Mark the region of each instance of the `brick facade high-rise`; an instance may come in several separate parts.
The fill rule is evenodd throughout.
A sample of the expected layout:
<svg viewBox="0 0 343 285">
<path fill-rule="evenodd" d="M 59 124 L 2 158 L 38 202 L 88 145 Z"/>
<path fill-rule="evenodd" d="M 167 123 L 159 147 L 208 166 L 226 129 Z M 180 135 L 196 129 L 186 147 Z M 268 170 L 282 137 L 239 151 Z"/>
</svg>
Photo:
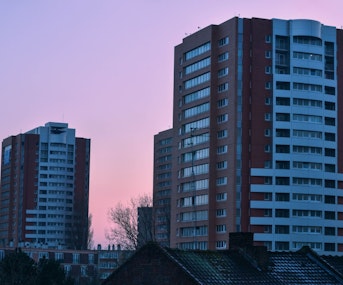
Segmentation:
<svg viewBox="0 0 343 285">
<path fill-rule="evenodd" d="M 90 139 L 75 137 L 75 129 L 70 129 L 66 123 L 48 123 L 43 127 L 39 127 L 25 133 L 3 139 L 2 146 L 0 205 L 0 246 L 14 246 L 59 247 L 77 249 L 87 249 L 88 229 L 89 181 Z"/>
<path fill-rule="evenodd" d="M 173 124 L 171 153 L 172 165 L 170 184 L 170 246 L 186 249 L 228 249 L 229 232 L 253 232 L 256 244 L 267 246 L 269 250 L 297 250 L 306 244 L 321 254 L 343 254 L 343 116 L 341 111 L 343 96 L 343 31 L 312 20 L 248 19 L 235 17 L 219 25 L 211 25 L 183 39 L 182 43 L 175 47 Z M 159 165 L 155 158 L 154 173 L 154 196 L 159 192 Z"/>
</svg>

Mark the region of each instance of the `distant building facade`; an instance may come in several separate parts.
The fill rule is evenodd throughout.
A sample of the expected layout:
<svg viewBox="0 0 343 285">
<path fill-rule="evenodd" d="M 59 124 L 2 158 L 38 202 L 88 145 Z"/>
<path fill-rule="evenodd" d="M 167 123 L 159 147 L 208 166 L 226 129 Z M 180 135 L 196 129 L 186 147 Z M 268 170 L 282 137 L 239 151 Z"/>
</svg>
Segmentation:
<svg viewBox="0 0 343 285">
<path fill-rule="evenodd" d="M 254 232 L 255 241 L 273 251 L 298 250 L 303 246 L 308 246 L 320 254 L 343 254 L 343 117 L 340 112 L 343 108 L 343 31 L 312 20 L 248 19 L 235 17 L 219 25 L 211 25 L 188 36 L 175 48 L 174 73 L 173 129 L 166 131 L 172 143 L 168 147 L 172 168 L 171 172 L 162 172 L 163 166 L 158 158 L 163 132 L 155 135 L 154 183 L 154 198 L 161 194 L 164 182 L 170 198 L 170 246 L 182 249 L 227 249 L 229 245 L 228 233 L 244 231 Z M 154 206 L 161 211 L 159 199 L 154 199 Z"/>
<path fill-rule="evenodd" d="M 137 226 L 138 230 L 137 241 L 137 246 L 140 247 L 144 245 L 145 243 L 153 241 L 154 237 L 153 232 L 153 208 L 151 207 L 145 206 L 147 207 L 138 207 L 137 212 L 138 210 L 138 221 Z"/>
<path fill-rule="evenodd" d="M 102 249 L 100 244 L 96 250 L 77 250 L 59 249 L 43 248 L 21 247 L 19 248 L 36 262 L 43 258 L 58 261 L 68 277 L 69 275 L 75 281 L 75 285 L 96 284 L 100 284 L 104 280 L 129 257 L 133 254 L 133 251 L 123 250 L 118 249 L 113 246 L 110 246 L 106 249 Z M 4 247 L 0 247 L 0 261 L 8 254 L 14 251 L 14 248 Z"/>
<path fill-rule="evenodd" d="M 154 232 L 155 240 L 160 244 L 164 246 L 170 246 L 170 213 L 171 207 L 170 203 L 172 190 L 172 164 L 173 142 L 173 128 L 156 134 L 154 138 L 154 158 L 153 191 L 153 203 L 154 225 Z"/>
<path fill-rule="evenodd" d="M 22 244 L 26 246 L 83 249 L 87 249 L 88 228 L 89 183 L 90 139 L 75 137 L 75 129 L 70 129 L 66 123 L 55 123 L 51 122 L 25 133 L 3 139 L 2 146 L 0 204 L 0 246 L 12 246 L 16 247 Z"/>
</svg>

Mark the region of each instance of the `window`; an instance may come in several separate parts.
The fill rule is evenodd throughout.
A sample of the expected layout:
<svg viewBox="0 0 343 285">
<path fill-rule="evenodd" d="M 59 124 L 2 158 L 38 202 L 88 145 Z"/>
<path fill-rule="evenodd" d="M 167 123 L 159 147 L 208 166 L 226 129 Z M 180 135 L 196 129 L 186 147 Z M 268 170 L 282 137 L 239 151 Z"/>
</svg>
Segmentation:
<svg viewBox="0 0 343 285">
<path fill-rule="evenodd" d="M 264 216 L 267 217 L 272 217 L 272 209 L 264 209 Z"/>
<path fill-rule="evenodd" d="M 216 179 L 216 184 L 217 186 L 226 185 L 227 183 L 227 177 L 220 177 Z"/>
<path fill-rule="evenodd" d="M 271 113 L 265 113 L 265 121 L 270 121 L 271 119 Z"/>
<path fill-rule="evenodd" d="M 226 130 L 221 130 L 217 132 L 217 137 L 220 138 L 226 138 L 228 135 L 228 131 Z"/>
<path fill-rule="evenodd" d="M 221 161 L 217 163 L 217 169 L 226 169 L 227 167 L 227 161 Z"/>
<path fill-rule="evenodd" d="M 331 95 L 335 95 L 336 91 L 335 93 L 335 87 L 325 86 L 325 94 Z"/>
<path fill-rule="evenodd" d="M 329 235 L 333 236 L 337 233 L 335 233 L 335 228 L 333 227 L 325 227 L 324 233 L 326 234 L 324 235 Z"/>
<path fill-rule="evenodd" d="M 227 37 L 225 37 L 221 39 L 218 41 L 218 46 L 220 47 L 226 45 L 230 44 L 229 43 L 229 38 Z"/>
<path fill-rule="evenodd" d="M 275 168 L 278 169 L 290 169 L 290 162 L 288 161 L 278 161 L 278 159 L 275 163 Z"/>
<path fill-rule="evenodd" d="M 271 35 L 266 35 L 265 38 L 265 42 L 267 43 L 271 43 L 272 37 Z"/>
<path fill-rule="evenodd" d="M 186 75 L 187 75 L 201 69 L 206 67 L 210 65 L 211 64 L 211 60 L 210 57 L 206 57 L 208 58 L 203 59 L 188 66 L 184 69 Z"/>
<path fill-rule="evenodd" d="M 272 83 L 268 81 L 268 82 L 265 83 L 265 89 L 269 89 L 268 90 L 272 88 Z"/>
<path fill-rule="evenodd" d="M 275 180 L 276 185 L 288 185 L 290 184 L 289 177 L 276 177 L 276 182 Z"/>
<path fill-rule="evenodd" d="M 284 218 L 289 218 L 289 209 L 276 209 L 275 212 L 275 217 Z"/>
<path fill-rule="evenodd" d="M 221 123 L 229 121 L 228 120 L 228 114 L 220 114 L 222 115 L 218 115 L 217 118 L 217 123 Z"/>
<path fill-rule="evenodd" d="M 272 233 L 272 226 L 270 225 L 264 225 L 264 233 Z"/>
<path fill-rule="evenodd" d="M 325 148 L 325 156 L 334 157 L 335 157 L 335 149 L 329 148 Z"/>
<path fill-rule="evenodd" d="M 276 193 L 276 201 L 283 201 L 287 202 L 286 201 L 288 202 L 290 200 L 289 193 Z"/>
<path fill-rule="evenodd" d="M 303 52 L 298 52 L 294 51 L 293 54 L 293 58 L 297 59 L 306 60 L 322 61 L 322 55 L 320 54 L 309 53 Z"/>
<path fill-rule="evenodd" d="M 219 233 L 225 233 L 226 231 L 226 225 L 224 224 L 220 225 L 216 225 L 216 232 Z"/>
<path fill-rule="evenodd" d="M 335 141 L 335 133 L 331 133 L 325 132 L 325 140 L 328 141 Z"/>
<path fill-rule="evenodd" d="M 221 145 L 223 146 L 218 146 L 217 149 L 217 154 L 221 154 L 229 152 L 228 151 L 228 146 L 226 145 Z"/>
<path fill-rule="evenodd" d="M 266 137 L 270 137 L 271 135 L 271 130 L 269 129 L 265 129 L 265 132 L 264 133 Z"/>
<path fill-rule="evenodd" d="M 290 90 L 290 82 L 277 81 L 276 84 L 276 89 L 279 90 Z"/>
<path fill-rule="evenodd" d="M 190 103 L 196 100 L 197 100 L 210 96 L 210 88 L 208 87 L 205 88 L 184 96 L 183 100 L 185 104 Z"/>
<path fill-rule="evenodd" d="M 184 118 L 187 118 L 198 115 L 205 112 L 209 111 L 210 107 L 210 105 L 207 101 L 206 103 L 184 110 Z"/>
<path fill-rule="evenodd" d="M 276 129 L 276 137 L 290 137 L 290 130 L 288 129 Z"/>
<path fill-rule="evenodd" d="M 181 169 L 181 176 L 184 177 L 189 177 L 193 175 L 197 175 L 204 174 L 208 173 L 209 167 L 209 165 L 207 164 L 199 164 L 201 165 L 197 165 L 189 167 L 188 167 Z"/>
<path fill-rule="evenodd" d="M 227 199 L 227 193 L 220 193 L 216 194 L 216 201 L 226 201 Z"/>
<path fill-rule="evenodd" d="M 190 79 L 186 81 L 185 81 L 184 85 L 186 90 L 188 89 L 204 83 L 210 80 L 210 72 L 209 72 L 202 74 L 196 77 Z"/>
<path fill-rule="evenodd" d="M 276 153 L 290 153 L 290 146 L 288 145 L 276 145 Z"/>
<path fill-rule="evenodd" d="M 216 216 L 219 217 L 226 217 L 226 209 L 217 209 L 216 212 Z"/>
<path fill-rule="evenodd" d="M 227 247 L 226 241 L 217 241 L 216 244 L 216 249 L 226 249 Z"/>
<path fill-rule="evenodd" d="M 272 72 L 272 67 L 271 66 L 267 66 L 264 68 L 264 72 L 267 74 L 271 74 Z"/>
<path fill-rule="evenodd" d="M 324 217 L 326 218 L 324 219 L 335 220 L 336 218 L 336 216 L 334 211 L 325 211 Z"/>
<path fill-rule="evenodd" d="M 333 110 L 334 112 L 335 108 L 335 103 L 331 102 L 329 102 L 325 101 L 325 109 L 328 110 Z"/>
<path fill-rule="evenodd" d="M 335 188 L 335 180 L 330 180 L 326 179 L 325 182 L 325 188 Z"/>
<path fill-rule="evenodd" d="M 64 254 L 61 252 L 55 252 L 55 260 L 58 261 L 63 261 L 64 257 Z"/>
<path fill-rule="evenodd" d="M 223 52 L 225 53 L 219 54 L 218 58 L 218 62 L 222 62 L 226 60 L 228 60 L 229 56 L 228 52 Z"/>
<path fill-rule="evenodd" d="M 294 90 L 305 91 L 322 92 L 322 86 L 317 84 L 311 84 L 295 82 L 293 84 L 293 88 Z"/>
<path fill-rule="evenodd" d="M 228 105 L 228 99 L 226 98 L 224 98 L 217 101 L 217 107 L 220 108 Z"/>
<path fill-rule="evenodd" d="M 324 246 L 324 250 L 327 251 L 335 251 L 335 243 L 325 243 Z"/>
<path fill-rule="evenodd" d="M 218 93 L 220 93 L 228 90 L 228 83 L 222 83 L 224 84 L 220 84 L 218 87 Z"/>
<path fill-rule="evenodd" d="M 265 192 L 264 195 L 264 200 L 267 201 L 272 201 L 272 193 L 270 192 Z M 267 178 L 273 178 L 271 177 L 264 177 Z M 272 184 L 270 183 L 264 183 L 267 184 Z"/>
<path fill-rule="evenodd" d="M 289 242 L 285 242 L 277 241 L 275 243 L 275 250 L 285 251 L 286 249 L 288 252 L 289 248 Z"/>
<path fill-rule="evenodd" d="M 265 58 L 271 58 L 271 53 L 272 55 L 271 51 L 265 51 Z"/>
<path fill-rule="evenodd" d="M 220 69 L 218 72 L 218 78 L 224 77 L 224 76 L 228 75 L 229 70 L 228 67 L 227 67 Z"/>
<path fill-rule="evenodd" d="M 185 53 L 185 60 L 188 60 L 204 53 L 210 50 L 211 49 L 211 45 L 210 42 L 208 42 L 200 46 Z"/>
<path fill-rule="evenodd" d="M 288 113 L 276 113 L 276 121 L 278 121 L 289 122 L 290 120 L 290 114 Z"/>
<path fill-rule="evenodd" d="M 200 129 L 209 127 L 209 117 L 195 121 L 191 122 L 182 126 L 182 133 L 188 133 L 195 129 Z"/>
<path fill-rule="evenodd" d="M 80 263 L 80 254 L 76 253 L 73 253 L 73 263 L 76 264 Z"/>
<path fill-rule="evenodd" d="M 289 234 L 289 226 L 287 225 L 276 225 L 275 228 L 275 233 L 278 234 Z"/>
</svg>

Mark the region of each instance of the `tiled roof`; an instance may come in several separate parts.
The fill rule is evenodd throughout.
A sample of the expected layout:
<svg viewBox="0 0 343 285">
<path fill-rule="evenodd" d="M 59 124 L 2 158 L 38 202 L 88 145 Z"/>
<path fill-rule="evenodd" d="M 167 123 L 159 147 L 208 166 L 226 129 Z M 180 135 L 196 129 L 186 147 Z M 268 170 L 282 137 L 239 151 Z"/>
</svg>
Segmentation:
<svg viewBox="0 0 343 285">
<path fill-rule="evenodd" d="M 162 247 L 154 243 L 149 243 L 141 248 L 110 276 L 104 284 L 120 284 L 110 280 L 120 280 L 121 284 L 139 284 L 144 277 L 147 284 L 173 284 L 176 282 L 169 282 L 165 277 L 166 272 L 176 272 L 175 268 L 184 273 L 179 275 L 181 284 L 216 285 L 284 285 L 317 285 L 326 285 L 343 284 L 343 257 L 330 257 L 320 256 L 307 247 L 297 252 L 269 252 L 263 247 L 248 246 L 243 248 L 233 248 L 229 250 L 221 251 L 181 250 Z M 123 282 L 123 278 L 130 276 L 134 276 L 131 281 Z M 153 274 L 147 276 L 146 272 L 153 272 Z M 144 267 L 144 271 L 137 270 Z"/>
<path fill-rule="evenodd" d="M 314 255 L 312 257 L 308 255 L 308 252 L 269 252 L 269 259 L 268 268 L 264 270 L 258 268 L 238 251 L 187 251 L 172 249 L 163 249 L 168 255 L 200 284 L 209 285 L 236 284 L 261 284 L 259 285 L 268 284 L 324 284 L 328 285 L 333 284 L 342 284 L 336 276 L 330 272 L 317 260 L 318 256 Z"/>
</svg>

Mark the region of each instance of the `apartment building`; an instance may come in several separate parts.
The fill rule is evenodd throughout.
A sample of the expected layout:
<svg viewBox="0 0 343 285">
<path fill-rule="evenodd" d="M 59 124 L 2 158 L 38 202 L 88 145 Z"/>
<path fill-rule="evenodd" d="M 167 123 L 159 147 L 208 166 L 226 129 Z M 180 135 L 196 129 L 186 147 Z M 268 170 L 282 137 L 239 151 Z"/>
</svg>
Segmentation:
<svg viewBox="0 0 343 285">
<path fill-rule="evenodd" d="M 185 249 L 228 249 L 229 232 L 253 232 L 256 245 L 265 245 L 270 251 L 297 250 L 306 245 L 320 254 L 343 254 L 343 248 L 343 143 L 343 117 L 339 111 L 342 107 L 343 31 L 313 20 L 249 19 L 235 17 L 219 25 L 211 25 L 188 36 L 175 48 L 173 126 L 171 151 L 172 165 L 170 184 L 170 246 Z M 155 158 L 154 173 L 154 194 L 159 192 L 158 163 Z"/>
<path fill-rule="evenodd" d="M 88 227 L 89 181 L 90 139 L 75 137 L 75 129 L 68 128 L 68 124 L 50 122 L 27 132 L 5 138 L 2 143 L 1 179 L 0 202 L 0 246 L 16 246 L 22 243 L 28 246 L 57 248 L 87 249 Z"/>
</svg>

